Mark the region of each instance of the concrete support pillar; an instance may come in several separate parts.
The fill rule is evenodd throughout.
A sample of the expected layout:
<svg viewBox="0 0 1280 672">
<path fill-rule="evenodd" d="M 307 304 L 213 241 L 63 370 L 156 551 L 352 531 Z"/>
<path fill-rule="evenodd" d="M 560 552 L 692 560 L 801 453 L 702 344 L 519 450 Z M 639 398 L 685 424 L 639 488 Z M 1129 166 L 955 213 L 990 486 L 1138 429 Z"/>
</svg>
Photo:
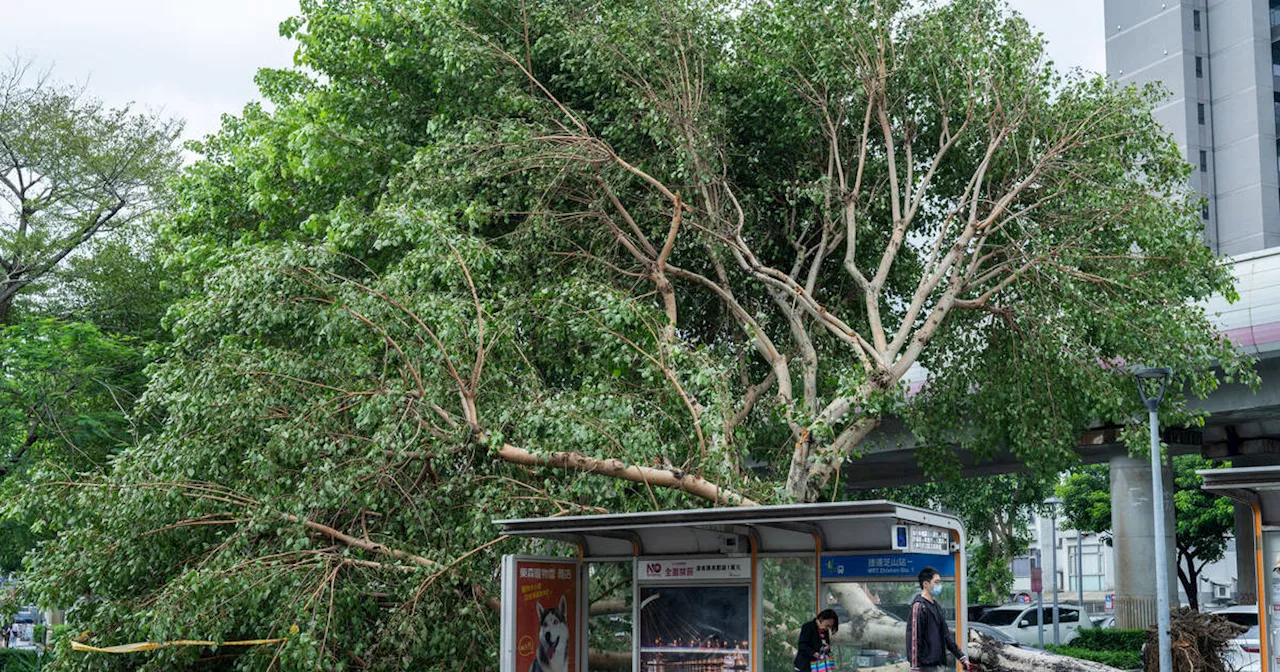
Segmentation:
<svg viewBox="0 0 1280 672">
<path fill-rule="evenodd" d="M 1110 475 L 1115 567 L 1115 608 L 1117 628 L 1141 629 L 1157 623 L 1155 563 L 1153 550 L 1155 546 L 1150 460 L 1118 457 L 1110 460 Z M 1175 534 L 1172 475 L 1167 463 L 1163 471 L 1165 499 L 1163 504 L 1166 520 L 1166 546 L 1169 550 L 1167 561 L 1171 605 L 1178 605 Z"/>
</svg>

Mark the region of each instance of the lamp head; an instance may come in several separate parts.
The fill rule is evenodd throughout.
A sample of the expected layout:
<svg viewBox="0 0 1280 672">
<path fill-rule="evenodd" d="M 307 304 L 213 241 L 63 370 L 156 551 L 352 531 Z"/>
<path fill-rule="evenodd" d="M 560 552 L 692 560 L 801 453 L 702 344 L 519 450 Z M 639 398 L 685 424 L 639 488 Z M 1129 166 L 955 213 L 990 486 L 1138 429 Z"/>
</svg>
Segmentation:
<svg viewBox="0 0 1280 672">
<path fill-rule="evenodd" d="M 1055 507 L 1063 503 L 1062 499 L 1056 496 L 1054 496 L 1045 500 L 1044 503 Z"/>
<path fill-rule="evenodd" d="M 1171 369 L 1159 367 L 1140 367 L 1133 370 L 1140 396 L 1150 412 L 1155 412 L 1164 394 L 1168 382 L 1171 376 Z"/>
</svg>

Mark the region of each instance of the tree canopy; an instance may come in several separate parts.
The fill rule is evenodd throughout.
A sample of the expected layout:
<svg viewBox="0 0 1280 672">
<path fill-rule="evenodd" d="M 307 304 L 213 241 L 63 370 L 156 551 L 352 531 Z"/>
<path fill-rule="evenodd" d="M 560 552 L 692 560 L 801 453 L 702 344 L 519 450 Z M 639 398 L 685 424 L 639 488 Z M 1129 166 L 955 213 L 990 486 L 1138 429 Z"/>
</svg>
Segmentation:
<svg viewBox="0 0 1280 672">
<path fill-rule="evenodd" d="M 92 642 L 288 637 L 287 644 L 228 653 L 170 647 L 130 661 L 61 655 L 60 669 L 325 668 L 493 670 L 496 647 L 495 556 L 527 546 L 493 536 L 493 518 L 792 501 L 839 496 L 834 480 L 886 416 L 901 416 L 919 440 L 918 458 L 935 474 L 948 473 L 951 451 L 1009 449 L 1043 475 L 1072 464 L 1077 433 L 1094 421 L 1127 423 L 1136 404 L 1123 362 L 1156 361 L 1178 372 L 1161 419 L 1189 423 L 1180 390 L 1205 393 L 1218 383 L 1211 364 L 1244 377 L 1243 363 L 1194 302 L 1216 292 L 1231 294 L 1230 274 L 1205 249 L 1184 158 L 1149 113 L 1159 92 L 1114 87 L 1099 77 L 1057 74 L 1027 22 L 994 0 L 930 3 L 788 0 L 776 3 L 307 0 L 281 30 L 298 41 L 297 70 L 262 70 L 257 80 L 270 105 L 251 105 L 196 148 L 204 155 L 176 185 L 177 210 L 164 235 L 194 293 L 169 312 L 172 342 L 152 373 L 141 407 L 165 422 L 96 477 L 43 466 L 29 496 L 4 503 L 9 515 L 46 519 L 55 535 L 28 558 L 27 587 L 43 604 L 65 606 Z M 907 385 L 909 371 L 924 371 L 924 386 Z"/>
</svg>

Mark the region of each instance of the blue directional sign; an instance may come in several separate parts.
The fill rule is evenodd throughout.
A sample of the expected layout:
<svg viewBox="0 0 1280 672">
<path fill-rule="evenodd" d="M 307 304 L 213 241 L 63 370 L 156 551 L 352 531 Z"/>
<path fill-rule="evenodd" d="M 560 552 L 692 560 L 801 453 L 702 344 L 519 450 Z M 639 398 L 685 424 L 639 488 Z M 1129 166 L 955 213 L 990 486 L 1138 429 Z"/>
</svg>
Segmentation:
<svg viewBox="0 0 1280 672">
<path fill-rule="evenodd" d="M 913 579 L 926 567 L 934 567 L 942 576 L 953 577 L 956 573 L 954 556 L 950 555 L 942 555 L 915 553 L 893 553 L 887 554 L 828 556 L 822 557 L 821 574 L 823 579 L 843 579 L 848 580 L 871 579 Z"/>
</svg>

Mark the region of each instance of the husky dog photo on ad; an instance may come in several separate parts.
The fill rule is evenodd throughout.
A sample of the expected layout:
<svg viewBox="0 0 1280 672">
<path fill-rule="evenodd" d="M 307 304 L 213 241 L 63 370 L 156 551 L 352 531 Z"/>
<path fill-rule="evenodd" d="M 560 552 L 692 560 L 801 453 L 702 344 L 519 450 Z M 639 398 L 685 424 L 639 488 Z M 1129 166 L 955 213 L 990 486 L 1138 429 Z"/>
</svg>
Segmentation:
<svg viewBox="0 0 1280 672">
<path fill-rule="evenodd" d="M 530 668 L 530 672 L 568 672 L 568 644 L 570 640 L 570 633 L 565 615 L 567 606 L 565 597 L 561 595 L 557 608 L 545 609 L 540 602 L 536 604 L 539 623 L 536 658 Z"/>
</svg>

